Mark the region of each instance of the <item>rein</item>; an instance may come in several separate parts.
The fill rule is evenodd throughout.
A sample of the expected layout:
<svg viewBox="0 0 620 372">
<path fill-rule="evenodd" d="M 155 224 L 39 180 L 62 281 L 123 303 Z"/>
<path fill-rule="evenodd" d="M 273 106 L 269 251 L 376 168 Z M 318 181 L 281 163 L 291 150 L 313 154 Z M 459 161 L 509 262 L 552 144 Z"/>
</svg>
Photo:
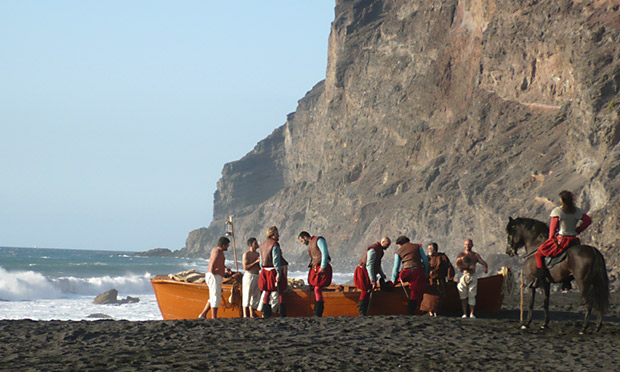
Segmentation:
<svg viewBox="0 0 620 372">
<path fill-rule="evenodd" d="M 534 250 L 530 252 L 525 254 L 524 256 L 520 256 L 516 251 L 514 248 L 513 251 L 514 252 L 516 257 L 521 258 L 525 260 L 526 260 L 534 255 L 537 251 L 537 249 Z"/>
<path fill-rule="evenodd" d="M 522 257 L 525 261 L 526 260 L 533 256 L 537 251 L 538 250 L 533 250 L 532 252 L 528 253 L 524 256 Z"/>
</svg>

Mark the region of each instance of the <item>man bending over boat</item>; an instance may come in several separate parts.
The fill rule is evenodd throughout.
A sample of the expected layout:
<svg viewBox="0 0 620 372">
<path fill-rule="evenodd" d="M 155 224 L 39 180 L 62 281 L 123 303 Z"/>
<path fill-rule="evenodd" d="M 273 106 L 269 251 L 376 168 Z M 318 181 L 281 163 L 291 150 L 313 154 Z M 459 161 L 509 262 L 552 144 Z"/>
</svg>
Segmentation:
<svg viewBox="0 0 620 372">
<path fill-rule="evenodd" d="M 258 287 L 260 264 L 260 256 L 257 250 L 259 246 L 256 238 L 252 237 L 247 241 L 249 250 L 244 253 L 242 257 L 242 263 L 245 271 L 243 276 L 242 285 L 242 299 L 243 317 L 255 318 L 253 309 L 257 309 L 260 296 L 260 291 Z"/>
<path fill-rule="evenodd" d="M 464 251 L 457 256 L 456 266 L 463 274 L 458 283 L 457 287 L 461 301 L 462 309 L 463 313 L 462 318 L 467 318 L 467 306 L 468 304 L 470 309 L 469 318 L 476 318 L 474 312 L 476 301 L 477 287 L 478 279 L 476 275 L 476 266 L 479 262 L 484 268 L 484 273 L 488 273 L 488 265 L 477 252 L 473 252 L 473 241 L 470 239 L 466 239 L 464 243 Z"/>
<path fill-rule="evenodd" d="M 396 283 L 398 279 L 402 283 L 409 282 L 410 293 L 408 305 L 408 315 L 414 315 L 420 300 L 421 300 L 427 285 L 427 280 L 425 272 L 427 273 L 428 261 L 423 249 L 420 244 L 413 243 L 405 236 L 400 236 L 396 241 L 396 245 L 399 247 L 394 256 L 394 266 L 392 274 L 392 282 Z"/>
<path fill-rule="evenodd" d="M 308 283 L 314 287 L 315 299 L 315 303 L 314 312 L 317 317 L 322 317 L 324 309 L 324 301 L 322 293 L 323 289 L 331 284 L 332 278 L 332 268 L 329 262 L 331 260 L 329 256 L 326 240 L 320 236 L 311 236 L 307 231 L 302 231 L 297 238 L 300 242 L 308 247 L 308 251 L 311 261 L 309 265 L 310 270 L 308 277 Z"/>
<path fill-rule="evenodd" d="M 354 274 L 354 284 L 361 292 L 358 304 L 359 314 L 361 316 L 367 315 L 370 302 L 370 295 L 372 291 L 377 285 L 377 275 L 384 280 L 386 276 L 382 269 L 381 263 L 384 252 L 391 244 L 389 237 L 383 237 L 381 241 L 374 244 L 367 248 L 359 262 Z"/>
<path fill-rule="evenodd" d="M 212 319 L 216 319 L 219 305 L 221 301 L 222 283 L 225 272 L 232 274 L 231 270 L 225 266 L 225 260 L 224 251 L 227 251 L 230 243 L 229 239 L 225 237 L 220 237 L 218 241 L 218 246 L 212 249 L 209 261 L 209 267 L 208 271 L 205 275 L 205 279 L 209 289 L 209 299 L 199 316 L 200 320 L 205 318 L 208 311 L 212 308 Z"/>
<path fill-rule="evenodd" d="M 262 292 L 261 300 L 262 302 L 262 308 L 261 312 L 264 318 L 268 318 L 272 316 L 272 309 L 269 301 L 271 292 L 277 291 L 280 303 L 279 308 L 280 317 L 286 317 L 286 306 L 283 295 L 288 286 L 286 269 L 288 262 L 284 259 L 279 243 L 279 233 L 276 226 L 272 226 L 267 231 L 266 236 L 266 240 L 260 244 L 259 250 L 261 258 L 261 269 L 259 277 L 259 288 Z"/>
</svg>

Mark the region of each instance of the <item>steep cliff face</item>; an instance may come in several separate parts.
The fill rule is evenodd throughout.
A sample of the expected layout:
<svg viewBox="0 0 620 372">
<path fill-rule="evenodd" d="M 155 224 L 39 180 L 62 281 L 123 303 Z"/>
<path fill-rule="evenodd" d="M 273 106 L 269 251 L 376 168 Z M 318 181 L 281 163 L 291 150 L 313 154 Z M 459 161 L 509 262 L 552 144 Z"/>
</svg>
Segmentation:
<svg viewBox="0 0 620 372">
<path fill-rule="evenodd" d="M 465 238 L 472 237 L 478 250 L 488 255 L 505 252 L 505 226 L 510 215 L 546 220 L 562 189 L 572 190 L 595 221 L 581 239 L 600 247 L 611 266 L 618 266 L 620 221 L 620 17 L 618 5 L 610 1 L 517 1 L 337 0 L 330 38 L 326 78 L 307 93 L 288 120 L 241 160 L 225 165 L 214 199 L 214 222 L 209 228 L 190 232 L 185 254 L 196 254 L 204 243 L 212 245 L 224 229 L 224 217 L 235 214 L 238 236 L 263 238 L 266 228 L 278 225 L 285 254 L 295 259 L 303 256 L 303 247 L 295 239 L 301 229 L 326 236 L 332 255 L 344 265 L 357 259 L 362 249 L 385 234 L 395 237 L 403 233 L 418 242 L 436 241 L 443 250 L 455 255 Z"/>
</svg>

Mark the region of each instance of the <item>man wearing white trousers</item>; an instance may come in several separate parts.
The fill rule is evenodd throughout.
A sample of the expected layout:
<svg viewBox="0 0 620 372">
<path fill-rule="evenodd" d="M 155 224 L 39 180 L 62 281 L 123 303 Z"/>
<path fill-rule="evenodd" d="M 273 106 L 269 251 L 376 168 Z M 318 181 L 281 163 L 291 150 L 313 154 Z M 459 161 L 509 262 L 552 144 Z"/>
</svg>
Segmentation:
<svg viewBox="0 0 620 372">
<path fill-rule="evenodd" d="M 478 279 L 476 275 L 476 265 L 481 264 L 484 268 L 484 273 L 488 273 L 488 265 L 479 254 L 473 251 L 473 241 L 470 239 L 466 239 L 464 243 L 464 251 L 459 254 L 456 261 L 456 266 L 463 274 L 458 283 L 457 287 L 461 301 L 462 309 L 463 313 L 462 317 L 467 319 L 468 315 L 467 308 L 469 304 L 469 318 L 475 318 L 474 311 L 476 303 L 477 287 Z"/>
<path fill-rule="evenodd" d="M 242 287 L 242 300 L 243 314 L 244 318 L 249 317 L 254 319 L 254 309 L 258 309 L 260 294 L 259 286 L 258 286 L 260 266 L 260 256 L 257 250 L 259 246 L 256 238 L 252 237 L 247 242 L 249 250 L 244 253 L 242 257 L 242 261 L 245 272 L 243 276 Z"/>
</svg>

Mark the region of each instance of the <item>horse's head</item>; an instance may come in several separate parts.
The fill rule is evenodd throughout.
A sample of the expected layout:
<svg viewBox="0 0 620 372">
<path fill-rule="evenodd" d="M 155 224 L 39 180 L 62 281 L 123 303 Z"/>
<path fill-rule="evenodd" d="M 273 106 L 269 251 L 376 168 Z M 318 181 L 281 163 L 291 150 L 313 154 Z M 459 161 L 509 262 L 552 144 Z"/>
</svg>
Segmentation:
<svg viewBox="0 0 620 372">
<path fill-rule="evenodd" d="M 506 254 L 510 256 L 517 256 L 519 248 L 523 247 L 525 243 L 518 222 L 517 224 L 517 219 L 513 219 L 512 217 L 509 217 L 509 221 L 506 227 L 507 237 L 507 243 Z"/>
</svg>

